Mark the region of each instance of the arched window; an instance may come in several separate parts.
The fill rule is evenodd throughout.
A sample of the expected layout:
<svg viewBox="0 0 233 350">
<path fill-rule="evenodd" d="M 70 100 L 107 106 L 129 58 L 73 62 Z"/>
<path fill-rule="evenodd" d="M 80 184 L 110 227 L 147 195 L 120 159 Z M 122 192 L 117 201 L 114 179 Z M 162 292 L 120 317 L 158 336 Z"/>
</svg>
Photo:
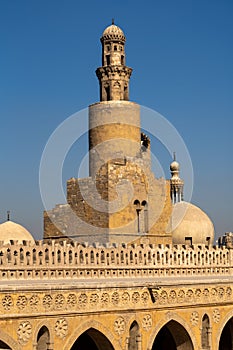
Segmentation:
<svg viewBox="0 0 233 350">
<path fill-rule="evenodd" d="M 125 85 L 124 88 L 124 100 L 126 100 L 126 102 L 129 98 L 129 94 L 128 85 Z M 124 64 L 124 58 L 121 58 L 122 62 L 123 62 L 122 65 Z M 121 57 L 123 57 L 122 55 Z"/>
<path fill-rule="evenodd" d="M 46 326 L 42 326 L 39 331 L 37 337 L 37 345 L 36 350 L 46 350 L 50 349 L 50 336 L 48 328 Z"/>
<path fill-rule="evenodd" d="M 139 200 L 135 200 L 134 202 L 135 210 L 136 208 L 137 218 L 137 230 L 139 234 L 140 232 L 140 216 L 141 206 Z"/>
<path fill-rule="evenodd" d="M 140 340 L 139 328 L 138 324 L 135 320 L 131 325 L 130 327 L 129 336 L 128 346 L 128 350 L 138 350 L 139 348 L 139 346 L 138 345 L 141 339 Z"/>
<path fill-rule="evenodd" d="M 207 314 L 205 314 L 202 319 L 202 328 L 201 337 L 202 345 L 202 349 L 209 349 L 209 333 L 210 327 L 209 322 L 209 318 Z"/>
<path fill-rule="evenodd" d="M 148 206 L 147 201 L 143 200 L 145 201 L 142 201 L 142 206 L 144 210 L 143 211 L 144 221 L 143 219 L 144 223 L 143 221 L 144 225 L 144 230 L 142 230 L 146 233 L 148 233 L 149 229 L 148 216 Z"/>
</svg>

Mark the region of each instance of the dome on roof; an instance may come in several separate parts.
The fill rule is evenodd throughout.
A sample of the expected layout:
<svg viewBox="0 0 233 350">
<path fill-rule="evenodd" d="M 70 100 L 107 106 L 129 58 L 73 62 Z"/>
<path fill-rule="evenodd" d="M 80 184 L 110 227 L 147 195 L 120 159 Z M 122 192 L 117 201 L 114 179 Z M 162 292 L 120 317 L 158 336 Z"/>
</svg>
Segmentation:
<svg viewBox="0 0 233 350">
<path fill-rule="evenodd" d="M 101 39 L 108 40 L 119 40 L 124 41 L 126 40 L 125 37 L 124 33 L 121 28 L 115 25 L 116 24 L 111 24 L 113 25 L 108 26 L 104 31 Z"/>
<path fill-rule="evenodd" d="M 6 244 L 10 243 L 11 240 L 17 240 L 20 245 L 24 242 L 22 241 L 30 241 L 31 243 L 35 243 L 35 242 L 32 236 L 26 228 L 25 228 L 21 225 L 13 222 L 9 220 L 1 224 L 0 225 L 0 241 L 3 241 L 5 245 Z"/>
<path fill-rule="evenodd" d="M 184 202 L 178 202 L 173 206 L 172 219 L 172 238 L 173 244 L 204 244 L 206 245 L 213 244 L 214 236 L 214 226 L 212 222 L 205 212 L 198 207 L 190 203 Z"/>
</svg>

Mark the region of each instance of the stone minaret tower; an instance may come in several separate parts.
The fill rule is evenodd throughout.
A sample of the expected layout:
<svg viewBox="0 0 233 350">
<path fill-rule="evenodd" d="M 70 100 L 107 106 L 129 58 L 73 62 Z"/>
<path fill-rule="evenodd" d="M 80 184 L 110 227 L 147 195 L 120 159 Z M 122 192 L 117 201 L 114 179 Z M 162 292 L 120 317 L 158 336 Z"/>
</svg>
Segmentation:
<svg viewBox="0 0 233 350">
<path fill-rule="evenodd" d="M 180 165 L 179 164 L 176 160 L 176 157 L 174 152 L 174 157 L 173 161 L 170 165 L 171 176 L 170 183 L 170 190 L 172 203 L 175 204 L 175 203 L 183 201 L 183 192 L 184 182 L 179 176 Z"/>
<path fill-rule="evenodd" d="M 102 66 L 96 69 L 96 73 L 99 80 L 100 90 L 100 102 L 94 104 L 89 107 L 89 162 L 90 176 L 95 177 L 100 168 L 104 163 L 116 159 L 135 158 L 140 153 L 141 147 L 140 116 L 140 106 L 132 102 L 129 102 L 129 79 L 133 70 L 125 65 L 126 60 L 125 53 L 125 36 L 122 30 L 114 23 L 105 29 L 100 40 L 102 44 Z"/>
<path fill-rule="evenodd" d="M 137 242 L 141 243 L 146 242 L 168 244 L 172 242 L 171 233 L 167 231 L 171 213 L 170 182 L 163 179 L 156 179 L 151 171 L 150 142 L 149 137 L 140 131 L 140 106 L 133 102 L 129 101 L 129 83 L 132 69 L 126 66 L 125 43 L 125 35 L 119 27 L 113 23 L 104 30 L 101 38 L 102 50 L 102 65 L 96 71 L 100 87 L 100 101 L 89 106 L 89 177 L 80 179 L 72 178 L 67 181 L 67 205 L 57 206 L 50 212 L 46 212 L 44 222 L 45 230 L 44 239 L 54 237 L 61 240 L 64 235 L 82 242 L 120 243 Z"/>
<path fill-rule="evenodd" d="M 112 25 L 106 28 L 101 38 L 102 48 L 102 67 L 99 67 L 96 71 L 97 76 L 99 80 L 100 88 L 100 101 L 125 100 L 129 100 L 129 81 L 132 71 L 133 70 L 125 65 L 125 42 L 126 40 L 123 31 L 117 26 L 116 26 L 113 21 Z"/>
</svg>

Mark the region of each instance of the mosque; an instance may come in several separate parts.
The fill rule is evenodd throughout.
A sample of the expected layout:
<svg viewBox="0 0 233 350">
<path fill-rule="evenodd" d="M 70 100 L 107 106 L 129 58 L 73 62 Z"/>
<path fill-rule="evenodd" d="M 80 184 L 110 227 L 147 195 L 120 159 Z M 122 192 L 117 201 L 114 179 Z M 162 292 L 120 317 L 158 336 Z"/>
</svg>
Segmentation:
<svg viewBox="0 0 233 350">
<path fill-rule="evenodd" d="M 180 166 L 175 157 L 170 165 L 171 176 L 168 180 L 156 177 L 151 170 L 150 138 L 141 130 L 139 105 L 129 100 L 129 84 L 132 68 L 126 66 L 125 35 L 119 27 L 113 23 L 104 30 L 101 38 L 102 50 L 102 66 L 96 70 L 100 88 L 100 101 L 89 106 L 89 178 L 72 178 L 67 181 L 67 201 L 44 213 L 44 236 L 42 241 L 38 241 L 22 226 L 9 220 L 0 225 L 0 349 L 24 350 L 91 350 L 233 350 L 233 253 L 231 241 L 232 234 L 228 233 L 218 246 L 214 246 L 214 225 L 206 213 L 196 206 L 183 200 L 184 182 L 180 177 Z"/>
</svg>

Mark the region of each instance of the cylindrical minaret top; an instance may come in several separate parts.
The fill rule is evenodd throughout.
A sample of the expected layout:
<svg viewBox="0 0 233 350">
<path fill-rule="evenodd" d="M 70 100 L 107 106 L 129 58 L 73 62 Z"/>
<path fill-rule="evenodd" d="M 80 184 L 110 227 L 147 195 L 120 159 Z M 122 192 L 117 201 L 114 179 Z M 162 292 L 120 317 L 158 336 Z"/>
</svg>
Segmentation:
<svg viewBox="0 0 233 350">
<path fill-rule="evenodd" d="M 113 20 L 112 25 L 108 26 L 104 31 L 101 38 L 102 48 L 102 67 L 99 67 L 96 71 L 97 76 L 99 80 L 100 88 L 100 101 L 123 100 L 129 100 L 129 81 L 132 71 L 133 70 L 125 65 L 125 43 L 126 39 L 122 29 L 115 25 Z"/>
<path fill-rule="evenodd" d="M 170 190 L 172 203 L 174 203 L 179 202 L 183 200 L 183 193 L 184 181 L 179 177 L 180 166 L 176 159 L 175 152 L 173 161 L 170 165 L 171 176 L 170 183 Z"/>
</svg>

